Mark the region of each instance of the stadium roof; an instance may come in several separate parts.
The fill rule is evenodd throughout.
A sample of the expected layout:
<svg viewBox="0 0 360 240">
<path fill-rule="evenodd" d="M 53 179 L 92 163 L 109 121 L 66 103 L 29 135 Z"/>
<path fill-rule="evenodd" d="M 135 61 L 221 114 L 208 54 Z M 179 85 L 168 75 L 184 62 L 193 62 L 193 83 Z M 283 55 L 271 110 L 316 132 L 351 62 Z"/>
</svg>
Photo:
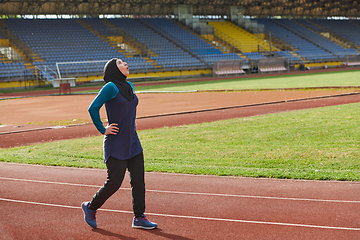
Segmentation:
<svg viewBox="0 0 360 240">
<path fill-rule="evenodd" d="M 104 14 L 127 15 L 148 15 L 153 16 L 170 15 L 174 15 L 174 7 L 181 5 L 191 5 L 193 10 L 193 15 L 228 15 L 230 6 L 242 7 L 244 15 L 264 17 L 271 16 L 314 17 L 329 17 L 333 16 L 356 17 L 360 17 L 360 3 L 356 0 L 253 0 L 158 0 L 61 0 L 0 0 L 0 14 L 5 15 L 41 15 L 45 14 L 60 15 L 66 14 L 73 15 L 81 15 L 96 16 Z"/>
</svg>

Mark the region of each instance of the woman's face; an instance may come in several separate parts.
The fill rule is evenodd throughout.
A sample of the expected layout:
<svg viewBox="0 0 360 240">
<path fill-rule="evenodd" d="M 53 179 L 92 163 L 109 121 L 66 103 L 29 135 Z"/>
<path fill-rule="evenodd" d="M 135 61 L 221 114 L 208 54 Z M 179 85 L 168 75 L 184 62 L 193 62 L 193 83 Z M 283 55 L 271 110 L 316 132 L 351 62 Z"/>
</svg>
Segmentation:
<svg viewBox="0 0 360 240">
<path fill-rule="evenodd" d="M 129 67 L 128 67 L 126 62 L 124 62 L 120 59 L 117 59 L 116 62 L 116 64 L 118 68 L 121 72 L 123 74 L 127 77 L 129 74 Z"/>
</svg>

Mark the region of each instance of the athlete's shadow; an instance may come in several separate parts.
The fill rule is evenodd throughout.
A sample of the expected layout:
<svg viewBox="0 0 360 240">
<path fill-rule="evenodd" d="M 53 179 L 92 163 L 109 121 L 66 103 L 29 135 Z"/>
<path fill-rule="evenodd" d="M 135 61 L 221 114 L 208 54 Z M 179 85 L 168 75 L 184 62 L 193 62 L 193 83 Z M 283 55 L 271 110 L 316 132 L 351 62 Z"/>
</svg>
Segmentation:
<svg viewBox="0 0 360 240">
<path fill-rule="evenodd" d="M 146 231 L 155 235 L 163 237 L 168 239 L 177 240 L 193 240 L 193 239 L 181 236 L 168 233 L 163 232 L 162 229 L 158 228 L 151 230 L 144 230 L 142 231 Z"/>
<path fill-rule="evenodd" d="M 126 240 L 134 240 L 138 238 L 136 238 L 130 237 L 115 233 L 99 228 L 94 228 L 96 229 L 92 229 L 92 231 L 100 234 L 104 236 L 114 237 L 119 239 Z"/>
<path fill-rule="evenodd" d="M 178 240 L 193 240 L 193 239 L 177 235 L 163 232 L 162 229 L 158 228 L 151 230 L 138 229 L 144 231 L 145 231 L 152 234 L 163 237 L 167 239 Z M 114 237 L 119 239 L 126 240 L 134 240 L 138 238 L 136 238 L 130 237 L 115 233 L 99 228 L 94 228 L 96 229 L 92 229 L 92 231 L 100 234 L 104 236 Z"/>
</svg>

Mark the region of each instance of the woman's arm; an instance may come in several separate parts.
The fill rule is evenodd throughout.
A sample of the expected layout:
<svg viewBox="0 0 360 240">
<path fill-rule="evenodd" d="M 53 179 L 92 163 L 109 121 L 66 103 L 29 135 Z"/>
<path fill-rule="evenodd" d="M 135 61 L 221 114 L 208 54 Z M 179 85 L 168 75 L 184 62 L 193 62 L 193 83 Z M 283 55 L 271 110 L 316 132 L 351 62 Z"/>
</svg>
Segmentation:
<svg viewBox="0 0 360 240">
<path fill-rule="evenodd" d="M 104 86 L 100 91 L 88 108 L 88 111 L 95 126 L 98 130 L 101 133 L 106 135 L 109 134 L 116 134 L 117 130 L 116 124 L 112 124 L 107 126 L 106 128 L 104 127 L 100 117 L 100 113 L 99 112 L 104 103 L 110 100 L 116 96 L 118 92 L 119 91 L 114 83 L 110 82 Z"/>
</svg>

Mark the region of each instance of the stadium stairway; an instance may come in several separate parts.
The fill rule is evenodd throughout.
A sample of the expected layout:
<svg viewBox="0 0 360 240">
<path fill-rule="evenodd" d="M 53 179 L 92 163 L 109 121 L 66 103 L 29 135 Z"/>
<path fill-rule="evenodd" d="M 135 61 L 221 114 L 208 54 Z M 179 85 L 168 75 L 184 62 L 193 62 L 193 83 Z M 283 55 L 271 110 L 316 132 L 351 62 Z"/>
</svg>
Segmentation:
<svg viewBox="0 0 360 240">
<path fill-rule="evenodd" d="M 92 18 L 87 18 L 82 21 L 87 28 L 94 33 L 104 41 L 117 50 L 120 54 L 119 56 L 115 56 L 121 58 L 125 61 L 132 65 L 132 70 L 142 71 L 145 69 L 155 69 L 156 64 L 146 56 L 153 54 L 151 50 L 146 48 L 146 47 L 131 36 L 123 31 L 122 29 L 118 28 L 106 19 Z"/>
<path fill-rule="evenodd" d="M 146 55 L 153 54 L 153 52 L 144 45 L 128 34 L 121 29 L 116 26 L 106 19 L 104 19 L 100 22 L 102 22 L 108 27 L 114 30 L 117 34 L 121 36 L 123 40 L 123 43 L 125 43 L 129 46 L 138 54 Z M 131 56 L 129 55 L 125 54 L 127 55 L 125 56 Z"/>
<path fill-rule="evenodd" d="M 205 34 L 200 36 L 209 44 L 215 45 L 215 47 L 224 53 L 229 53 L 236 52 L 239 56 L 243 56 L 241 52 L 235 47 L 223 39 L 215 35 L 218 35 L 214 33 L 215 34 Z M 215 44 L 212 43 L 215 42 Z"/>
<path fill-rule="evenodd" d="M 125 31 L 112 23 L 108 20 L 104 19 L 100 22 L 102 22 L 108 27 L 114 30 L 117 34 L 121 36 L 123 40 L 123 43 L 130 47 L 131 51 L 130 52 L 126 51 L 122 51 L 124 55 L 128 58 L 130 58 L 134 56 L 134 55 L 141 55 L 141 57 L 147 64 L 151 65 L 153 69 L 157 69 L 161 67 L 157 62 L 149 58 L 149 56 L 155 56 L 156 54 L 150 49 L 129 34 Z M 135 54 L 134 53 L 135 50 Z"/>
<path fill-rule="evenodd" d="M 32 63 L 32 61 L 38 61 L 42 59 L 38 55 L 34 54 L 30 47 L 15 36 L 11 32 L 7 30 L 7 21 L 3 18 L 0 22 L 0 38 L 1 36 L 0 44 L 2 47 L 6 47 L 12 50 L 1 52 L 0 73 L 0 79 L 6 79 L 9 81 L 16 79 L 22 81 L 30 77 L 34 76 L 35 71 L 35 67 Z M 12 71 L 6 71 L 10 69 Z"/>
<path fill-rule="evenodd" d="M 107 42 L 110 46 L 114 47 L 117 51 L 122 53 L 125 55 L 124 51 L 121 50 L 121 48 L 119 48 L 116 41 L 113 41 L 114 38 L 111 38 L 111 36 L 106 36 L 101 33 L 101 32 L 96 29 L 90 24 L 86 21 L 89 19 L 80 19 L 75 21 L 79 22 L 83 27 L 84 27 L 88 29 L 89 31 L 94 33 L 94 34 L 100 38 L 105 42 Z M 121 39 L 122 41 L 122 38 Z"/>
</svg>

